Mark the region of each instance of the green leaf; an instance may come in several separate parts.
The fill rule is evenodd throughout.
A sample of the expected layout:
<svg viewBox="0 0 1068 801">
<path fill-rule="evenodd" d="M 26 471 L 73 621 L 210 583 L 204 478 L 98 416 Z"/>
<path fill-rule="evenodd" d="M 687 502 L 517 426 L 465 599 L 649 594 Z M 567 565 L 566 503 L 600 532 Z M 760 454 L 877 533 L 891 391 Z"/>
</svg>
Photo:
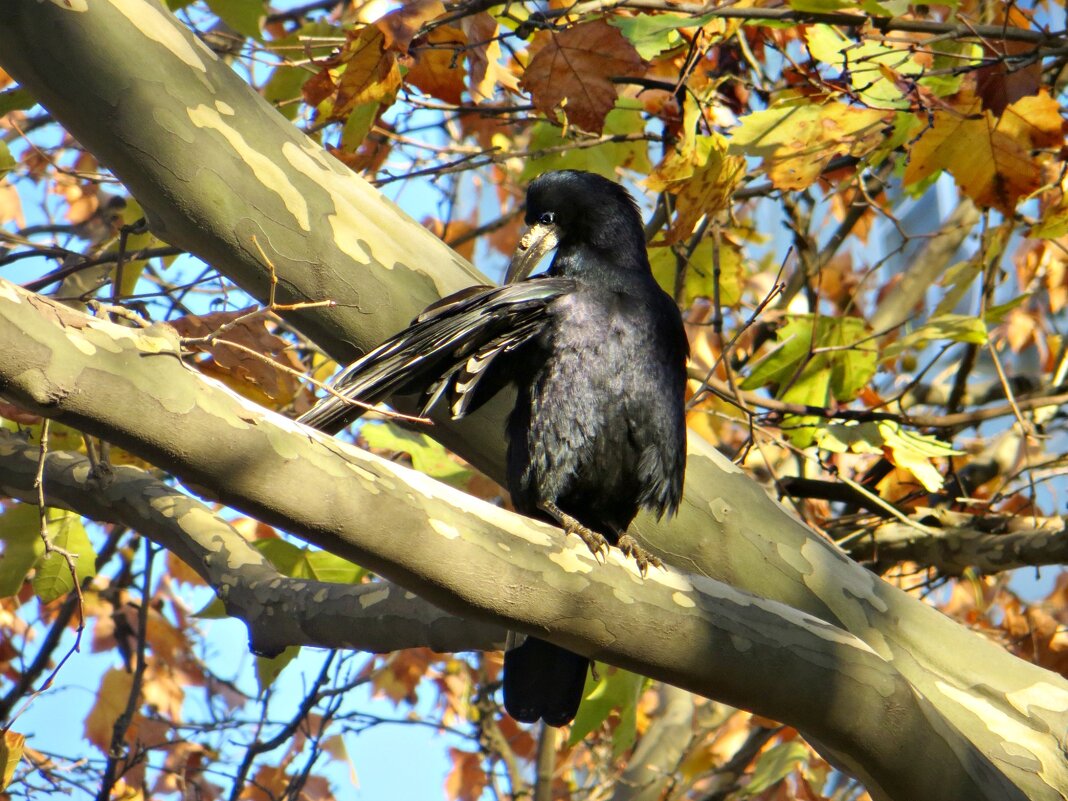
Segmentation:
<svg viewBox="0 0 1068 801">
<path fill-rule="evenodd" d="M 528 158 L 520 176 L 520 182 L 528 182 L 544 172 L 566 169 L 577 169 L 590 171 L 615 180 L 618 168 L 625 168 L 646 174 L 653 169 L 648 156 L 648 143 L 644 141 L 626 142 L 610 142 L 587 148 L 566 147 L 574 141 L 563 137 L 563 127 L 544 121 L 535 124 L 532 129 L 529 150 L 533 153 L 554 148 L 564 148 L 558 151 Z M 620 98 L 605 120 L 604 135 L 619 135 L 638 134 L 644 131 L 645 123 L 640 102 L 630 98 Z"/>
<path fill-rule="evenodd" d="M 751 780 L 742 791 L 743 796 L 751 796 L 760 793 L 774 786 L 791 773 L 794 768 L 808 761 L 808 749 L 800 742 L 794 740 L 789 742 L 781 743 L 771 748 L 759 756 L 755 764 Z"/>
<path fill-rule="evenodd" d="M 600 678 L 595 681 L 590 673 L 587 677 L 583 700 L 571 728 L 568 743 L 569 747 L 574 746 L 594 730 L 600 727 L 614 710 L 619 714 L 620 722 L 613 734 L 613 756 L 618 757 L 632 745 L 636 736 L 636 712 L 638 699 L 646 681 L 645 677 L 617 668 L 599 665 Z"/>
<path fill-rule="evenodd" d="M 40 523 L 38 507 L 20 503 L 5 508 L 0 516 L 0 539 L 3 543 L 3 551 L 0 557 L 0 597 L 11 597 L 18 593 L 26 576 L 44 550 L 44 545 L 40 535 Z"/>
<path fill-rule="evenodd" d="M 987 343 L 987 333 L 986 324 L 977 317 L 958 314 L 942 314 L 932 318 L 926 323 L 882 350 L 881 357 L 882 361 L 889 361 L 895 358 L 902 352 L 909 349 L 922 350 L 934 341 L 954 341 L 982 345 Z"/>
<path fill-rule="evenodd" d="M 2 178 L 16 166 L 16 162 L 11 153 L 6 143 L 0 140 L 0 178 Z"/>
<path fill-rule="evenodd" d="M 942 74 L 925 75 L 917 82 L 937 97 L 947 97 L 959 92 L 965 73 L 971 68 L 977 68 L 982 65 L 984 54 L 981 44 L 971 42 L 943 40 L 931 42 L 931 48 L 935 55 L 929 71 Z"/>
<path fill-rule="evenodd" d="M 715 278 L 713 267 L 714 238 L 706 235 L 686 261 L 682 305 L 688 306 L 697 298 L 714 298 Z M 740 249 L 732 242 L 721 238 L 720 249 L 720 272 L 719 279 L 720 301 L 723 306 L 734 306 L 740 301 L 744 282 L 744 260 Z M 648 249 L 653 275 L 664 290 L 674 297 L 677 268 L 677 258 L 672 248 L 654 244 Z"/>
<path fill-rule="evenodd" d="M 81 518 L 73 513 L 49 508 L 47 534 L 52 545 L 76 557 L 74 561 L 78 582 L 95 574 L 96 553 L 91 543 Z M 35 566 L 35 572 L 32 583 L 37 596 L 46 603 L 64 596 L 75 588 L 75 578 L 65 557 L 55 551 L 41 557 Z"/>
<path fill-rule="evenodd" d="M 244 36 L 262 40 L 261 24 L 266 14 L 266 8 L 263 0 L 207 0 L 208 8 L 232 29 Z"/>
<path fill-rule="evenodd" d="M 1007 302 L 990 307 L 986 309 L 983 315 L 984 322 L 990 325 L 996 325 L 1002 322 L 1009 312 L 1025 303 L 1031 297 L 1033 293 L 1027 292 Z"/>
<path fill-rule="evenodd" d="M 356 583 L 366 575 L 367 571 L 351 562 L 329 552 L 295 545 L 282 539 L 273 538 L 254 541 L 253 546 L 275 566 L 279 572 L 289 577 L 337 583 Z"/>
<path fill-rule="evenodd" d="M 934 437 L 919 434 L 903 428 L 895 421 L 882 420 L 877 422 L 833 424 L 821 426 L 814 436 L 816 442 L 821 449 L 839 453 L 886 454 L 895 465 L 910 471 L 928 492 L 937 492 L 943 485 L 943 477 L 930 459 L 962 455 L 961 451 Z"/>
<path fill-rule="evenodd" d="M 13 111 L 20 110 L 27 110 L 36 105 L 36 100 L 27 89 L 21 87 L 17 87 L 0 92 L 0 116 L 3 116 Z"/>
<path fill-rule="evenodd" d="M 682 28 L 700 28 L 707 24 L 715 17 L 712 13 L 696 17 L 665 13 L 663 14 L 640 14 L 633 16 L 614 16 L 607 19 L 609 24 L 619 29 L 635 48 L 641 57 L 646 60 L 651 60 L 666 51 L 683 44 L 684 40 L 677 32 Z"/>
<path fill-rule="evenodd" d="M 807 27 L 805 38 L 813 60 L 835 67 L 847 76 L 852 86 L 863 102 L 871 108 L 888 109 L 909 109 L 912 101 L 891 74 L 917 78 L 923 74 L 923 67 L 914 60 L 909 50 L 890 46 L 869 40 L 858 42 L 847 36 L 834 26 L 818 24 Z"/>
<path fill-rule="evenodd" d="M 194 613 L 194 617 L 205 619 L 221 619 L 229 617 L 222 599 L 216 596 L 200 610 Z"/>
<path fill-rule="evenodd" d="M 870 380 L 876 369 L 877 349 L 868 339 L 869 333 L 863 321 L 852 317 L 837 318 L 809 315 L 792 315 L 776 334 L 780 344 L 762 358 L 742 384 L 742 389 L 755 389 L 770 384 L 778 385 L 778 397 L 791 402 L 822 406 L 832 397 L 839 401 L 850 401 Z M 828 352 L 812 353 L 812 349 L 834 348 Z M 823 379 L 816 377 L 825 371 L 828 375 Z"/>
<path fill-rule="evenodd" d="M 438 479 L 460 487 L 466 485 L 472 475 L 472 471 L 450 458 L 445 448 L 425 435 L 408 431 L 387 423 L 365 425 L 360 430 L 361 435 L 371 447 L 408 453 L 411 458 L 413 467 L 417 470 Z"/>
<path fill-rule="evenodd" d="M 342 128 L 341 145 L 346 151 L 355 151 L 364 140 L 372 128 L 383 104 L 376 101 L 356 105 L 349 114 Z"/>
<path fill-rule="evenodd" d="M 296 657 L 300 651 L 300 646 L 289 646 L 279 655 L 271 658 L 260 656 L 256 657 L 256 675 L 259 688 L 261 694 L 272 685 L 279 675 Z"/>
<path fill-rule="evenodd" d="M 123 296 L 135 295 L 137 284 L 150 260 L 144 259 L 127 259 L 123 261 L 119 290 Z M 166 244 L 151 233 L 147 232 L 128 235 L 125 242 L 126 254 L 133 253 L 145 249 L 162 247 Z M 143 209 L 135 199 L 127 197 L 126 206 L 122 209 L 121 216 L 124 224 L 131 225 L 145 217 Z M 166 266 L 173 262 L 176 257 L 167 257 L 162 260 Z M 117 254 L 117 244 L 108 250 L 110 254 Z M 116 270 L 112 277 L 113 282 L 119 278 L 116 264 Z"/>
</svg>

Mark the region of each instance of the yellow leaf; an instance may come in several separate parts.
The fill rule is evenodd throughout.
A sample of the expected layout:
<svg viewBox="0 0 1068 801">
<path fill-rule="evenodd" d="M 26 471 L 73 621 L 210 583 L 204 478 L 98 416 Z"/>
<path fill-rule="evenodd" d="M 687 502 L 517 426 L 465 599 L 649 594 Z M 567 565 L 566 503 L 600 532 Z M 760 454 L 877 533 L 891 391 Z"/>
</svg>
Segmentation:
<svg viewBox="0 0 1068 801">
<path fill-rule="evenodd" d="M 893 116 L 885 111 L 856 108 L 834 101 L 818 105 L 806 100 L 799 103 L 778 105 L 743 117 L 732 133 L 730 147 L 732 153 L 763 158 L 765 170 L 774 185 L 780 189 L 795 190 L 806 188 L 815 182 L 826 165 L 835 157 L 846 155 L 860 157 L 879 147 Z"/>
<path fill-rule="evenodd" d="M 6 789 L 13 777 L 16 768 L 22 756 L 25 742 L 25 736 L 7 729 L 4 733 L 3 740 L 0 744 L 0 790 Z"/>
<path fill-rule="evenodd" d="M 694 137 L 692 148 L 670 153 L 645 182 L 652 191 L 667 191 L 675 195 L 676 216 L 665 238 L 667 243 L 671 244 L 689 236 L 702 215 L 712 215 L 729 207 L 731 196 L 744 177 L 746 161 L 741 156 L 728 154 L 728 141 L 717 133 L 707 136 Z"/>
<path fill-rule="evenodd" d="M 351 31 L 340 57 L 345 66 L 338 80 L 338 94 L 335 103 L 334 115 L 340 117 L 357 105 L 384 100 L 394 96 L 402 81 L 397 52 L 385 48 L 385 36 L 379 28 L 371 26 Z"/>
</svg>

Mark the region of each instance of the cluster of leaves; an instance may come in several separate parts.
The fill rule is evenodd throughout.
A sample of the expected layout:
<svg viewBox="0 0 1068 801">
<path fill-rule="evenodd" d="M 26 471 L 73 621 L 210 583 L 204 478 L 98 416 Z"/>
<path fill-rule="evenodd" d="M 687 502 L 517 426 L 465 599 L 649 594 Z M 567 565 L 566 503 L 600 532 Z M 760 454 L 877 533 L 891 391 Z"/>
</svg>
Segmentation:
<svg viewBox="0 0 1068 801">
<path fill-rule="evenodd" d="M 922 546 L 881 562 L 878 537 L 887 520 L 926 526 L 932 508 L 951 509 L 960 531 L 1029 514 L 1039 534 L 1063 487 L 1063 423 L 1054 406 L 1065 375 L 1061 328 L 1068 296 L 1068 227 L 1062 46 L 1042 32 L 1050 10 L 1041 2 L 990 8 L 967 0 L 911 11 L 905 3 L 790 2 L 783 9 L 695 10 L 676 4 L 456 4 L 418 0 L 384 8 L 333 3 L 269 14 L 260 0 L 209 0 L 208 5 L 173 3 L 285 114 L 345 164 L 380 185 L 437 198 L 426 225 L 464 254 L 490 266 L 516 242 L 523 184 L 542 171 L 578 167 L 626 181 L 648 200 L 651 262 L 657 278 L 685 309 L 693 346 L 690 427 L 775 486 L 805 518 L 894 580 L 1028 659 L 1068 676 L 1068 582 L 1028 601 L 1001 576 L 959 571 Z M 101 677 L 84 733 L 98 755 L 84 764 L 24 743 L 10 730 L 0 755 L 11 791 L 65 785 L 75 767 L 123 798 L 187 792 L 214 799 L 232 782 L 232 797 L 273 798 L 301 791 L 329 798 L 328 781 L 313 768 L 319 754 L 347 763 L 341 735 L 385 722 L 335 702 L 342 690 L 364 684 L 405 710 L 431 697 L 431 722 L 456 735 L 445 793 L 463 800 L 522 793 L 534 764 L 555 758 L 551 793 L 604 795 L 626 772 L 635 749 L 663 723 L 670 692 L 623 671 L 601 668 L 568 738 L 535 737 L 502 714 L 487 693 L 501 669 L 496 655 L 467 659 L 420 650 L 324 666 L 295 719 L 273 719 L 268 690 L 295 654 L 258 663 L 259 696 L 238 690 L 228 669 L 204 655 L 187 600 L 203 580 L 171 555 L 154 584 L 136 537 L 113 525 L 90 525 L 63 513 L 5 503 L 0 514 L 0 623 L 6 719 L 64 655 L 61 633 L 90 626 L 92 649 L 123 654 Z M 311 396 L 294 374 L 324 379 L 334 367 L 272 314 L 249 315 L 243 298 L 208 268 L 182 266 L 172 248 L 133 227 L 141 210 L 87 152 L 60 132 L 24 89 L 10 84 L 0 96 L 0 272 L 37 264 L 20 282 L 67 299 L 103 298 L 170 322 L 189 342 L 190 364 L 272 409 L 301 411 Z M 693 732 L 680 760 L 662 768 L 664 798 L 863 799 L 863 790 L 831 769 L 792 729 L 691 697 Z M 501 489 L 427 438 L 378 423 L 362 428 L 362 443 L 482 497 L 503 501 Z M 284 575 L 330 581 L 369 582 L 375 578 L 344 560 L 290 543 L 262 524 L 236 522 Z M 52 425 L 49 450 L 86 451 L 79 434 Z M 292 738 L 284 755 L 269 755 L 268 722 Z M 40 423 L 4 406 L 9 428 Z M 988 448 L 990 438 L 1016 445 L 1008 461 Z M 938 226 L 950 197 L 956 228 Z M 236 730 L 253 745 L 226 745 Z M 115 465 L 133 459 L 112 448 Z M 75 581 L 84 595 L 72 612 Z"/>
</svg>

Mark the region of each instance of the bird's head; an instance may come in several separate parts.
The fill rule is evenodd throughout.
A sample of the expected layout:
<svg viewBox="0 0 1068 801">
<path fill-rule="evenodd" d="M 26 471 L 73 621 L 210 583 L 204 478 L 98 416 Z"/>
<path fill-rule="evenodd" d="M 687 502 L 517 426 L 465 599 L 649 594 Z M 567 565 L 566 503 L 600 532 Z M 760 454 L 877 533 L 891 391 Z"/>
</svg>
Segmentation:
<svg viewBox="0 0 1068 801">
<path fill-rule="evenodd" d="M 641 216 L 636 203 L 627 190 L 615 182 L 594 173 L 572 170 L 543 173 L 528 186 L 525 221 L 530 227 L 521 239 L 507 271 L 505 281 L 511 283 L 527 277 L 546 253 L 557 246 L 563 252 L 579 248 L 593 249 L 612 255 L 613 261 L 634 262 L 634 266 L 648 269 Z"/>
</svg>

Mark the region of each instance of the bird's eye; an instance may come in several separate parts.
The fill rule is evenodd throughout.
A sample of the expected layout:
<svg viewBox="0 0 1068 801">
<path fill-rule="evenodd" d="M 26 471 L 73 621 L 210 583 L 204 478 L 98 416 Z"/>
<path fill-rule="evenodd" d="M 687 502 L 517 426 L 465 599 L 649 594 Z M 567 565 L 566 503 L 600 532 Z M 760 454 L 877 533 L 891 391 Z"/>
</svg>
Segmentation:
<svg viewBox="0 0 1068 801">
<path fill-rule="evenodd" d="M 538 219 L 540 224 L 549 225 L 553 224 L 555 221 L 555 212 L 543 212 Z"/>
</svg>

